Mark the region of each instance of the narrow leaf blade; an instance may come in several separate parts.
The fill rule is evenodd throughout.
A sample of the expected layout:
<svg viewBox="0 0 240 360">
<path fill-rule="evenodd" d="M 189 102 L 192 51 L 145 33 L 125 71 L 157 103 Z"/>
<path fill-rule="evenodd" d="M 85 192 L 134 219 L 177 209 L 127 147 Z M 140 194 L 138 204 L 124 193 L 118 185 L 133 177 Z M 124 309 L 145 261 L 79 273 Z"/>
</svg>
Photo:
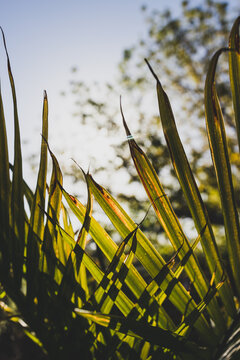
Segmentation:
<svg viewBox="0 0 240 360">
<path fill-rule="evenodd" d="M 227 146 L 227 142 L 224 124 L 223 117 L 215 85 L 215 76 L 216 68 L 219 57 L 223 51 L 227 51 L 229 49 L 221 49 L 215 53 L 215 54 L 211 60 L 206 78 L 205 89 L 205 113 L 208 136 L 212 158 L 214 165 L 222 207 L 225 229 L 227 246 L 229 255 L 230 263 L 236 286 L 239 293 L 240 285 L 240 245 L 239 241 L 240 235 L 239 219 L 236 204 L 233 186 L 231 170 Z"/>
</svg>

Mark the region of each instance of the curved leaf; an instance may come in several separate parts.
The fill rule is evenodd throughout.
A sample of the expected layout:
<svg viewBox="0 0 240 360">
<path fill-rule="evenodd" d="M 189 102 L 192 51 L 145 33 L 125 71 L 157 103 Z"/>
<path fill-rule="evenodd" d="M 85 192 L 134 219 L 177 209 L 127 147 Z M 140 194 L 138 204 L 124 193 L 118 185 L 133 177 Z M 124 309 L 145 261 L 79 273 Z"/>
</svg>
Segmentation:
<svg viewBox="0 0 240 360">
<path fill-rule="evenodd" d="M 12 229 L 11 234 L 9 238 L 11 242 L 11 251 L 13 266 L 13 272 L 14 276 L 15 286 L 20 290 L 22 281 L 23 271 L 24 252 L 25 240 L 25 218 L 23 196 L 23 188 L 22 165 L 21 142 L 20 137 L 20 133 L 15 86 L 13 77 L 8 53 L 4 34 L 2 28 L 1 28 L 5 50 L 7 58 L 8 73 L 11 87 L 12 93 L 14 116 L 14 160 L 12 184 L 11 199 L 11 223 Z"/>
<path fill-rule="evenodd" d="M 235 120 L 236 124 L 239 147 L 240 150 L 240 101 L 239 103 L 240 95 L 240 46 L 239 33 L 240 15 L 235 21 L 231 30 L 229 38 L 229 71 L 232 94 L 234 110 L 235 114 Z"/>
<path fill-rule="evenodd" d="M 104 327 L 108 327 L 113 330 L 125 334 L 135 337 L 139 337 L 154 344 L 158 345 L 162 347 L 170 349 L 180 354 L 189 354 L 197 356 L 197 359 L 204 359 L 208 358 L 208 353 L 207 349 L 200 348 L 195 344 L 187 341 L 182 337 L 157 327 L 153 327 L 144 321 L 139 321 L 128 319 L 123 318 L 119 316 L 109 315 L 105 315 L 91 312 L 76 308 L 75 307 L 75 312 L 79 315 Z"/>
<path fill-rule="evenodd" d="M 48 104 L 47 95 L 44 91 L 43 109 L 42 120 L 42 130 L 41 155 L 36 188 L 31 208 L 30 222 L 29 227 L 27 241 L 27 257 L 26 261 L 27 271 L 27 294 L 30 301 L 36 296 L 36 288 L 38 285 L 38 280 L 37 276 L 39 269 L 39 252 L 41 245 L 43 241 L 44 229 L 44 214 L 43 210 L 45 207 L 46 185 L 47 165 L 47 151 L 48 151 L 46 142 L 48 138 Z"/>
<path fill-rule="evenodd" d="M 0 251 L 2 255 L 1 263 L 2 273 L 8 274 L 9 270 L 10 262 L 10 249 L 9 245 L 10 225 L 10 220 L 9 215 L 10 211 L 10 183 L 9 170 L 8 149 L 6 128 L 4 112 L 1 91 L 0 87 L 0 230 Z"/>
<path fill-rule="evenodd" d="M 208 136 L 211 152 L 218 184 L 219 193 L 220 195 L 224 220 L 226 239 L 230 263 L 236 286 L 238 292 L 240 295 L 240 235 L 239 220 L 233 186 L 231 170 L 227 146 L 227 142 L 224 124 L 223 117 L 215 85 L 215 75 L 217 63 L 220 55 L 223 51 L 228 51 L 228 49 L 221 49 L 215 53 L 215 54 L 211 60 L 206 78 L 205 89 L 205 112 Z"/>
<path fill-rule="evenodd" d="M 95 198 L 122 237 L 126 236 L 127 234 L 135 229 L 136 225 L 130 218 L 117 202 L 105 189 L 95 182 L 89 174 L 88 178 L 91 189 Z M 165 263 L 163 259 L 143 233 L 139 229 L 138 234 L 138 240 L 136 252 L 136 256 L 151 276 L 153 278 L 155 278 Z M 187 305 L 190 301 L 189 310 L 194 308 L 194 302 L 187 291 L 185 289 L 180 282 L 176 281 L 173 274 L 169 272 L 161 285 L 161 290 L 165 292 L 165 297 L 169 296 L 169 299 L 179 310 L 183 315 Z M 195 325 L 208 342 L 208 340 L 206 335 L 209 329 L 205 319 L 202 316 Z M 206 291 L 207 294 L 208 287 Z M 181 243 L 179 247 L 181 247 Z"/>
<path fill-rule="evenodd" d="M 156 173 L 154 168 L 141 148 L 137 144 L 133 138 L 130 138 L 131 134 L 124 118 L 123 112 L 122 111 L 123 122 L 127 136 L 132 158 L 141 181 L 155 211 L 161 225 L 176 251 L 181 247 L 179 254 L 180 259 L 184 257 L 184 256 L 191 248 L 190 244 L 185 235 L 178 219 L 164 190 Z M 193 253 L 188 262 L 186 263 L 185 270 L 202 300 L 208 291 L 208 284 L 205 275 L 200 266 L 197 259 Z M 212 300 L 207 309 L 213 320 L 217 324 L 216 331 L 223 333 L 226 327 L 219 307 L 215 299 Z"/>
<path fill-rule="evenodd" d="M 171 157 L 174 168 L 195 224 L 198 233 L 200 233 L 205 226 L 205 229 L 201 237 L 201 244 L 209 266 L 210 272 L 216 274 L 215 280 L 217 284 L 221 279 L 224 272 L 216 242 L 210 222 L 210 220 L 199 191 L 179 136 L 171 106 L 167 95 L 163 89 L 161 83 L 148 62 L 146 61 L 157 83 L 157 91 L 160 115 L 166 141 Z M 233 294 L 228 281 L 225 282 L 219 291 L 220 295 L 229 314 L 233 317 L 236 315 L 236 311 L 233 298 Z"/>
</svg>

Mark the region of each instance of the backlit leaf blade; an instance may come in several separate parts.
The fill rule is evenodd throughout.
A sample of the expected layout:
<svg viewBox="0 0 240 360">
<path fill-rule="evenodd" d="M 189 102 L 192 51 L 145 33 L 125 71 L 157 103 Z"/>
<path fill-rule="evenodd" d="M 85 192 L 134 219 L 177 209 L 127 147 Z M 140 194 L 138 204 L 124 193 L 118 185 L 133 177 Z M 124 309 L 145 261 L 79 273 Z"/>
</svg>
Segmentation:
<svg viewBox="0 0 240 360">
<path fill-rule="evenodd" d="M 215 75 L 218 58 L 223 51 L 227 51 L 227 49 L 222 49 L 217 51 L 211 60 L 208 71 L 205 86 L 205 112 L 208 136 L 211 152 L 218 184 L 219 193 L 220 195 L 224 220 L 226 239 L 230 263 L 237 289 L 240 289 L 240 245 L 239 241 L 240 235 L 239 220 L 234 193 L 231 170 L 227 146 L 227 142 L 224 124 L 223 117 L 215 85 Z"/>
<path fill-rule="evenodd" d="M 44 214 L 43 209 L 45 209 L 46 182 L 47 168 L 47 153 L 48 151 L 46 142 L 48 138 L 48 104 L 47 95 L 45 91 L 43 102 L 42 127 L 42 133 L 41 152 L 37 183 L 35 192 L 31 208 L 30 222 L 29 227 L 27 241 L 27 257 L 26 261 L 27 269 L 27 291 L 29 299 L 33 299 L 36 295 L 36 288 L 38 285 L 38 281 L 37 276 L 39 268 L 39 251 L 41 247 L 41 243 L 43 242 L 44 228 Z"/>
<path fill-rule="evenodd" d="M 149 283 L 139 299 L 136 305 L 138 312 L 136 312 L 134 308 L 129 315 L 129 317 L 137 319 L 144 318 L 149 319 L 149 315 L 153 315 L 153 319 L 151 320 L 151 324 L 155 326 L 159 326 L 168 329 L 175 329 L 174 319 L 170 319 L 170 323 L 165 327 L 161 326 L 161 322 L 159 322 L 158 313 L 156 310 L 158 307 L 159 312 L 163 309 L 162 305 L 165 299 L 166 299 L 166 295 L 164 291 L 161 291 L 161 286 L 167 276 L 170 272 L 171 267 L 174 265 L 177 252 L 161 269 L 151 282 Z M 169 287 L 171 286 L 171 282 L 177 280 L 173 278 L 169 283 Z M 167 288 L 165 291 L 167 292 Z M 159 313 L 159 317 L 161 314 Z M 159 293 L 160 291 L 160 297 Z M 140 314 L 140 316 L 137 315 Z"/>
<path fill-rule="evenodd" d="M 206 225 L 202 230 L 200 234 L 199 234 L 197 238 L 192 245 L 190 250 L 189 251 L 181 260 L 177 266 L 176 270 L 174 271 L 174 275 L 177 277 L 179 277 L 182 272 L 183 271 L 188 260 L 191 255 L 196 248 L 204 233 L 206 229 Z"/>
<path fill-rule="evenodd" d="M 12 184 L 11 199 L 11 208 L 12 236 L 9 238 L 12 239 L 12 245 L 13 269 L 15 285 L 20 290 L 22 280 L 23 270 L 24 251 L 25 241 L 24 211 L 23 194 L 22 160 L 21 147 L 20 132 L 18 116 L 17 103 L 15 87 L 14 81 L 13 77 L 8 53 L 4 34 L 1 28 L 5 50 L 7 58 L 8 74 L 12 92 L 13 105 L 14 117 L 14 163 Z"/>
<path fill-rule="evenodd" d="M 239 32 L 240 16 L 235 21 L 231 30 L 229 40 L 229 71 L 230 79 L 232 94 L 235 117 L 237 132 L 239 147 L 240 150 L 240 101 L 239 103 L 240 95 L 240 47 Z"/>
<path fill-rule="evenodd" d="M 6 128 L 4 112 L 3 104 L 2 99 L 1 88 L 0 91 L 0 230 L 1 228 L 0 237 L 0 250 L 2 254 L 1 267 L 3 273 L 8 274 L 10 262 L 10 257 L 9 240 L 10 230 L 9 225 L 10 221 L 9 217 L 10 201 L 10 185 L 9 170 L 8 149 Z"/>
<path fill-rule="evenodd" d="M 103 253 L 110 262 L 112 260 L 118 248 L 116 244 L 107 233 L 93 217 L 91 217 L 91 222 L 90 226 L 89 233 L 92 237 Z M 141 275 L 137 272 L 134 266 L 129 273 L 126 280 L 129 286 L 137 298 L 139 297 L 144 288 L 145 288 L 146 284 Z M 67 193 L 63 188 L 62 190 L 65 198 L 68 204 L 71 209 L 75 214 L 81 223 L 83 223 L 85 215 L 86 209 L 81 203 L 81 202 L 72 196 Z M 135 286 L 137 281 L 138 286 L 139 287 Z"/>
<path fill-rule="evenodd" d="M 157 175 L 154 168 L 145 154 L 132 137 L 125 120 L 122 111 L 123 122 L 127 135 L 132 158 L 139 176 L 158 218 L 161 225 L 176 251 L 181 247 L 179 254 L 180 260 L 191 248 L 190 244 L 183 231 L 179 221 L 173 209 L 167 196 L 164 192 L 163 188 Z M 208 285 L 204 273 L 201 268 L 195 255 L 193 253 L 186 265 L 185 270 L 190 279 L 201 298 L 204 298 L 208 290 Z M 207 310 L 217 325 L 216 330 L 223 334 L 225 327 L 225 323 L 215 298 L 209 305 Z"/>
<path fill-rule="evenodd" d="M 92 211 L 93 203 L 93 197 L 91 192 L 89 186 L 87 186 L 88 194 L 88 199 L 87 204 L 86 211 L 83 224 L 78 236 L 77 240 L 77 244 L 83 249 L 85 250 L 87 238 L 87 236 L 89 232 L 91 220 Z M 79 275 L 79 281 L 85 291 L 87 296 L 89 295 L 89 291 L 87 283 L 87 279 L 86 270 L 84 264 L 80 264 Z M 83 173 L 86 178 L 86 175 L 83 171 Z"/>
<path fill-rule="evenodd" d="M 75 235 L 74 232 L 70 219 L 68 212 L 64 204 L 62 202 L 62 211 L 63 223 L 63 227 L 66 232 L 71 236 L 72 236 L 73 239 Z"/>
<path fill-rule="evenodd" d="M 193 175 L 186 155 L 179 136 L 171 106 L 167 95 L 163 89 L 161 83 L 148 62 L 147 63 L 157 83 L 157 91 L 160 115 L 164 134 L 171 157 L 174 168 L 195 224 L 198 234 L 205 228 L 204 232 L 202 233 L 201 240 L 202 247 L 208 263 L 209 267 L 211 273 L 215 272 L 216 274 L 215 280 L 217 284 L 220 281 L 224 271 L 222 265 L 212 228 L 210 222 L 208 214 L 203 202 L 195 180 Z M 225 282 L 219 291 L 225 306 L 231 316 L 234 317 L 236 313 L 232 291 L 227 280 Z"/>
<path fill-rule="evenodd" d="M 77 250 L 79 247 L 85 251 L 86 241 L 87 235 L 89 231 L 92 211 L 92 195 L 88 187 L 88 201 L 83 223 L 78 235 L 76 243 L 72 250 L 70 252 L 66 263 L 65 272 L 64 272 L 60 287 L 60 293 L 68 293 L 68 297 L 70 297 L 74 291 L 74 287 L 69 284 L 69 279 L 72 279 L 71 283 L 74 284 L 76 282 L 80 284 L 85 293 L 85 298 L 89 297 L 89 292 L 87 280 L 86 269 L 81 256 L 78 255 L 82 254 Z M 64 249 L 64 243 L 67 243 L 63 241 L 62 243 Z"/>
<path fill-rule="evenodd" d="M 30 210 L 31 208 L 33 203 L 34 195 L 33 191 L 31 189 L 25 181 L 23 178 L 23 192 L 28 204 Z M 14 167 L 13 166 L 10 162 L 9 164 L 9 169 L 13 172 Z"/>
<path fill-rule="evenodd" d="M 61 209 L 60 213 L 61 219 L 63 223 L 63 228 L 73 239 L 75 236 L 71 222 L 70 218 L 69 217 L 68 212 L 66 208 L 62 202 L 61 205 Z M 61 261 L 65 267 L 72 248 L 68 243 L 64 241 L 60 241 L 59 244 L 58 248 L 59 252 L 59 258 L 61 258 Z"/>
<path fill-rule="evenodd" d="M 53 219 L 52 223 L 48 218 L 44 230 L 44 241 L 42 245 L 42 258 L 40 259 L 42 270 L 47 273 L 54 278 L 55 274 L 58 281 L 61 277 L 60 273 L 55 269 L 54 263 L 51 259 L 59 256 L 58 247 L 58 242 L 59 240 L 58 235 L 58 230 L 55 225 L 59 220 L 61 205 L 62 193 L 61 189 L 62 183 L 62 174 L 59 165 L 55 156 L 48 147 L 49 152 L 51 156 L 53 165 L 52 169 L 52 173 L 49 192 L 48 204 L 47 213 L 49 217 Z"/>
<path fill-rule="evenodd" d="M 162 304 L 165 298 L 165 294 L 162 292 L 159 293 L 159 288 L 163 280 L 167 273 L 174 264 L 175 263 L 175 259 L 178 255 L 180 248 L 178 251 L 160 271 L 159 273 L 154 279 L 148 286 L 151 290 L 151 295 L 155 297 L 156 295 L 157 300 L 160 305 Z M 187 262 L 193 253 L 201 237 L 201 236 L 205 229 L 204 229 L 194 242 L 190 250 L 184 256 L 179 262 L 174 270 L 174 277 L 169 284 L 168 287 L 165 292 L 168 294 L 170 288 L 171 289 L 172 288 L 172 284 L 174 284 L 179 278 L 185 267 Z M 194 323 L 200 315 L 200 312 L 198 312 L 198 306 L 195 306 L 197 307 L 188 314 L 187 317 L 188 317 L 192 314 L 197 313 L 198 315 L 194 319 L 192 315 L 190 318 L 195 321 L 191 321 L 191 325 L 194 325 Z M 185 317 L 189 305 L 187 305 L 185 309 L 185 312 L 184 317 Z M 212 295 L 211 300 L 213 297 Z"/>
<path fill-rule="evenodd" d="M 156 291 L 157 292 L 159 293 L 159 289 L 161 285 L 161 284 L 166 276 L 170 271 L 171 267 L 175 264 L 175 260 L 180 250 L 179 248 L 178 250 L 174 256 L 167 262 L 160 271 L 159 273 L 148 286 L 149 287 L 151 288 L 151 295 L 155 295 Z M 170 282 L 167 289 L 166 288 L 166 293 L 168 293 L 168 288 L 171 288 L 173 282 L 174 283 L 179 278 L 185 267 L 187 262 L 192 255 L 201 237 L 201 233 L 195 241 L 190 249 L 179 262 L 174 270 L 174 276 L 172 280 Z M 157 297 L 159 303 L 160 305 L 164 301 L 165 295 L 162 291 Z"/>
<path fill-rule="evenodd" d="M 33 191 L 30 188 L 24 180 L 23 178 L 23 192 L 29 206 L 29 209 L 31 209 L 33 203 L 34 195 Z"/>
<path fill-rule="evenodd" d="M 192 327 L 196 320 L 200 315 L 202 311 L 206 308 L 219 289 L 223 284 L 224 282 L 223 280 L 215 286 L 213 282 L 213 280 L 215 277 L 215 273 L 213 273 L 213 274 L 208 291 L 204 298 L 200 302 L 196 308 L 189 314 L 185 317 L 180 325 L 177 330 L 176 333 L 180 335 L 185 335 L 188 330 Z"/>
<path fill-rule="evenodd" d="M 107 233 L 101 227 L 93 217 L 91 217 L 91 220 L 89 232 L 92 237 L 103 251 L 106 257 L 111 261 L 111 256 L 113 257 L 117 249 L 117 245 L 113 242 Z M 79 255 L 81 258 L 83 253 L 83 262 L 86 267 L 96 281 L 100 283 L 104 275 L 104 274 L 89 256 L 85 252 L 78 244 L 75 247 L 75 242 L 73 238 L 63 230 L 61 230 L 61 234 L 66 242 L 67 241 L 73 248 L 78 257 Z M 62 188 L 64 196 L 71 208 L 79 219 L 82 224 L 84 221 L 86 209 L 77 199 L 70 195 Z M 120 292 L 119 296 L 116 300 L 117 305 L 123 314 L 127 315 L 130 311 L 133 305 L 123 292 Z M 137 271 L 135 269 L 128 274 L 128 278 L 133 279 L 128 281 L 134 283 L 134 278 L 137 283 L 139 287 L 134 288 L 139 294 L 139 288 L 142 289 L 145 283 L 144 281 Z"/>
<path fill-rule="evenodd" d="M 56 223 L 55 225 L 58 229 L 59 234 L 61 234 L 63 241 L 65 241 L 71 246 L 77 257 L 81 258 L 83 263 L 86 267 L 97 283 L 101 283 L 102 280 L 104 276 L 104 273 L 91 258 L 79 245 L 75 243 L 75 241 L 64 229 L 60 227 L 60 225 Z M 129 313 L 133 306 L 133 304 L 128 298 L 121 290 L 116 300 L 116 305 L 125 316 Z M 53 222 L 53 219 L 49 219 L 49 221 Z M 72 281 L 72 277 L 67 280 Z M 76 285 L 75 281 L 72 286 Z M 64 296 L 64 293 L 61 293 L 62 296 Z"/>
<path fill-rule="evenodd" d="M 123 318 L 119 316 L 109 315 L 105 315 L 91 312 L 80 309 L 75 308 L 75 312 L 79 315 L 84 317 L 89 320 L 95 322 L 100 325 L 125 334 L 136 337 L 144 338 L 145 340 L 155 344 L 175 351 L 180 353 L 184 353 L 193 355 L 195 353 L 198 359 L 206 359 L 206 351 L 192 343 L 188 342 L 183 338 L 168 331 L 157 327 L 153 327 L 144 321 L 139 321 L 128 319 Z"/>
<path fill-rule="evenodd" d="M 105 293 L 100 299 L 98 305 L 99 311 L 105 314 L 109 314 L 120 291 L 124 283 L 135 253 L 136 249 L 136 229 L 126 237 L 119 246 L 117 251 L 106 271 L 104 276 L 102 280 L 102 289 L 104 283 Z M 124 249 L 132 237 L 133 239 L 131 246 L 129 255 L 126 257 L 124 262 L 121 261 L 121 259 Z"/>
<path fill-rule="evenodd" d="M 117 246 L 109 236 L 106 232 L 92 216 L 91 220 L 91 224 L 89 232 L 92 237 L 109 261 L 113 259 L 118 248 Z M 127 285 L 136 297 L 138 300 L 144 291 L 147 285 L 139 273 L 132 265 L 127 275 L 126 280 Z M 63 189 L 63 193 L 69 205 L 72 210 L 76 215 L 81 223 L 83 222 L 86 209 L 77 199 L 70 195 Z M 168 317 L 161 311 L 162 315 L 160 319 L 161 326 L 166 327 L 171 325 L 171 319 Z M 203 333 L 207 332 L 206 331 L 206 322 L 200 325 L 203 327 Z M 132 229 L 136 229 L 136 224 L 132 222 Z M 184 307 L 180 301 L 178 306 L 182 306 L 182 310 L 184 313 Z M 140 230 L 138 232 L 140 237 L 144 236 Z M 130 234 L 129 233 L 128 227 L 124 233 Z M 141 309 L 136 310 L 141 313 Z M 157 271 L 155 267 L 155 273 Z M 121 236 L 123 237 L 123 233 Z M 174 293 L 172 296 L 174 297 Z M 164 286 L 167 287 L 167 285 Z"/>
<path fill-rule="evenodd" d="M 130 218 L 115 199 L 102 187 L 94 181 L 90 175 L 88 177 L 93 194 L 95 198 L 122 237 L 126 236 L 131 231 L 135 229 L 136 225 Z M 136 256 L 153 279 L 158 274 L 165 262 L 164 260 L 149 241 L 139 229 L 138 234 L 138 243 L 136 251 Z M 194 305 L 190 296 L 181 283 L 175 280 L 174 286 L 168 294 L 170 301 L 177 307 L 183 315 L 187 304 L 190 302 L 189 309 Z M 206 335 L 208 331 L 208 326 L 206 327 L 207 323 L 205 322 L 204 318 L 200 318 L 196 325 L 206 340 L 209 340 Z M 174 277 L 170 272 L 164 280 L 161 286 L 163 291 L 167 290 L 169 284 Z"/>
<path fill-rule="evenodd" d="M 93 239 L 102 251 L 103 253 L 110 262 L 113 259 L 118 248 L 117 246 L 107 233 L 98 223 L 92 216 L 91 221 L 89 232 Z M 129 270 L 126 279 L 126 284 L 137 298 L 139 298 L 147 285 L 143 279 L 133 265 Z M 86 210 L 84 206 L 77 199 L 70 195 L 63 189 L 62 189 L 64 196 L 68 203 L 70 207 L 77 217 L 81 223 L 83 223 Z M 168 324 L 168 322 L 171 323 L 171 319 L 166 319 L 164 314 L 161 319 L 163 323 L 163 326 Z M 123 257 L 121 261 L 124 261 Z"/>
<path fill-rule="evenodd" d="M 128 274 L 132 268 L 132 262 L 135 255 L 137 244 L 137 234 L 138 228 L 136 227 L 122 242 L 119 246 L 117 251 L 105 273 L 104 277 L 102 280 L 103 285 L 100 285 L 105 292 L 105 297 L 100 298 L 100 301 L 96 301 L 99 305 L 98 310 L 99 311 L 105 314 L 109 313 L 125 281 Z M 135 300 L 134 306 L 128 316 L 132 318 L 139 318 L 146 317 L 148 322 L 149 321 L 156 324 L 156 319 L 158 319 L 158 323 L 161 327 L 174 330 L 175 326 L 172 320 L 164 309 L 156 300 L 151 293 L 151 290 L 148 285 L 141 294 L 141 296 Z M 129 254 L 125 258 L 124 262 L 120 261 L 124 249 L 132 238 L 132 241 Z M 147 311 L 149 304 L 151 309 L 152 310 Z"/>
</svg>

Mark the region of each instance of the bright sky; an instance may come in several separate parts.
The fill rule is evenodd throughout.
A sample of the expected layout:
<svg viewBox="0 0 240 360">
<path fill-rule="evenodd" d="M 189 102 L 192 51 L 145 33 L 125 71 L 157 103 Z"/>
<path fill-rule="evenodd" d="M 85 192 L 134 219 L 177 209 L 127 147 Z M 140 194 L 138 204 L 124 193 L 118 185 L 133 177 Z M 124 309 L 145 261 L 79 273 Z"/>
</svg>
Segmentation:
<svg viewBox="0 0 240 360">
<path fill-rule="evenodd" d="M 4 30 L 17 92 L 20 123 L 22 132 L 22 139 L 30 142 L 31 146 L 37 146 L 34 151 L 38 150 L 40 140 L 41 126 L 42 98 L 43 90 L 47 90 L 49 102 L 50 142 L 60 124 L 66 123 L 68 128 L 72 122 L 71 114 L 73 110 L 59 94 L 67 87 L 71 76 L 70 71 L 71 67 L 75 65 L 80 69 L 78 75 L 82 80 L 112 81 L 116 72 L 117 64 L 121 58 L 122 51 L 125 47 L 130 46 L 143 34 L 145 29 L 143 17 L 140 10 L 143 0 L 132 1 L 126 0 L 117 1 L 109 0 L 50 0 L 33 1 L 27 0 L 0 0 L 0 24 Z M 12 137 L 11 128 L 12 121 L 11 112 L 12 107 L 7 76 L 5 54 L 1 43 L 0 71 L 7 123 L 9 128 L 9 141 Z M 147 0 L 150 8 L 159 5 L 159 0 Z M 34 142 L 29 139 L 34 136 Z M 63 134 L 63 141 L 67 134 Z"/>
<path fill-rule="evenodd" d="M 67 138 L 67 130 L 71 127 L 73 107 L 60 96 L 60 92 L 66 88 L 71 77 L 70 70 L 75 64 L 79 69 L 78 75 L 82 80 L 113 81 L 123 49 L 132 45 L 145 33 L 146 27 L 140 8 L 145 2 L 149 8 L 161 8 L 171 5 L 176 12 L 181 0 L 174 0 L 170 2 L 165 0 L 100 0 L 0 0 L 0 24 L 4 30 L 16 86 L 22 139 L 29 142 L 29 146 L 23 148 L 25 159 L 28 155 L 29 150 L 38 151 L 40 142 L 43 89 L 47 90 L 49 102 L 50 144 L 53 148 L 56 141 L 56 136 L 61 137 L 58 140 L 64 149 L 71 140 Z M 11 113 L 12 105 L 8 82 L 6 76 L 6 60 L 3 48 L 1 43 L 0 50 L 0 74 L 5 107 L 7 125 L 9 129 L 9 137 L 10 143 L 12 138 L 11 127 L 12 121 Z M 93 152 L 96 140 L 89 137 Z M 56 130 L 64 126 L 66 131 L 61 134 Z M 231 3 L 237 3 L 237 0 L 232 0 Z"/>
</svg>

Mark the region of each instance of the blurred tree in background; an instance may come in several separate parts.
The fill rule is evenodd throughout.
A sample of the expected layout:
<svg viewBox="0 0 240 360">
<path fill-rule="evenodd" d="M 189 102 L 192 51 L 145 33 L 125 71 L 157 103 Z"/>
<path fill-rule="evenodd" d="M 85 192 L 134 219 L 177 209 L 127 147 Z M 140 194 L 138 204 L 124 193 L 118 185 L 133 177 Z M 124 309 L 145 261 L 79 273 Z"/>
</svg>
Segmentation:
<svg viewBox="0 0 240 360">
<path fill-rule="evenodd" d="M 119 99 L 119 93 L 123 94 L 123 106 L 130 129 L 134 129 L 134 135 L 142 134 L 137 143 L 146 149 L 148 155 L 165 186 L 165 191 L 171 199 L 175 210 L 179 218 L 190 228 L 191 223 L 190 214 L 175 177 L 173 169 L 170 165 L 170 157 L 162 133 L 155 94 L 155 83 L 144 61 L 145 57 L 151 63 L 170 99 L 177 124 L 181 136 L 184 140 L 185 148 L 205 202 L 208 209 L 211 221 L 220 236 L 223 222 L 219 200 L 216 189 L 216 181 L 207 146 L 203 103 L 205 76 L 210 58 L 218 48 L 227 46 L 228 33 L 233 19 L 238 14 L 230 12 L 228 2 L 205 0 L 201 5 L 195 6 L 189 1 L 182 1 L 180 13 L 176 16 L 172 11 L 159 9 L 149 11 L 146 5 L 141 7 L 146 20 L 147 30 L 146 35 L 131 47 L 124 50 L 119 66 L 119 79 L 118 84 L 106 84 L 104 89 L 98 89 L 95 84 L 95 96 L 87 85 L 77 79 L 77 69 L 73 69 L 73 79 L 70 84 L 70 92 L 74 94 L 76 101 L 76 113 L 83 127 L 93 121 L 99 131 L 104 130 L 107 134 L 118 132 L 121 124 L 117 125 L 115 120 L 120 108 L 112 106 L 112 98 Z M 123 142 L 121 146 L 115 145 L 116 159 L 110 165 L 118 178 L 124 167 L 128 172 L 129 190 L 119 188 L 117 196 L 122 202 L 126 202 L 132 213 L 137 209 L 142 209 L 142 215 L 146 212 L 148 201 L 138 197 L 139 181 L 130 160 L 129 151 L 127 142 Z M 239 173 L 239 160 L 236 154 L 237 150 L 236 137 L 232 136 L 234 132 L 234 125 L 231 121 L 233 111 L 229 101 L 231 97 L 226 64 L 222 61 L 219 65 L 221 69 L 218 73 L 217 84 L 221 103 L 227 124 L 228 143 L 233 164 L 233 175 Z M 151 212 L 144 223 L 145 229 L 150 235 L 155 241 L 161 233 L 160 225 Z M 77 180 L 79 179 L 74 170 L 71 174 Z M 240 185 L 236 183 L 236 191 L 240 191 Z M 113 190 L 111 184 L 103 184 Z M 128 115 L 129 106 L 132 110 Z M 129 194 L 124 196 L 121 192 Z"/>
</svg>

